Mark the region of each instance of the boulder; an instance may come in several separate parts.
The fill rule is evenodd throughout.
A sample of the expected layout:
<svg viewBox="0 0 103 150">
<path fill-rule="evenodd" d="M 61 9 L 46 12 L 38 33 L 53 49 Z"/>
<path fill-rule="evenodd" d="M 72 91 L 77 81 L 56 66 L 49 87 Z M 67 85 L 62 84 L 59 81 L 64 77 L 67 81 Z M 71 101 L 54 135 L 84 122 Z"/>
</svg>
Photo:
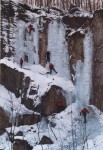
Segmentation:
<svg viewBox="0 0 103 150">
<path fill-rule="evenodd" d="M 0 107 L 0 136 L 4 131 L 5 133 L 5 128 L 10 127 L 9 118 L 6 113 L 3 109 L 3 108 Z"/>
<path fill-rule="evenodd" d="M 18 136 L 23 136 L 23 132 L 21 131 L 20 131 L 15 135 Z"/>
<path fill-rule="evenodd" d="M 0 84 L 1 84 L 9 91 L 10 91 L 15 94 L 17 98 L 21 95 L 20 94 L 19 90 L 23 89 L 22 88 L 22 86 L 23 82 L 22 82 L 24 78 L 24 73 L 17 71 L 15 68 L 13 69 L 9 67 L 4 64 L 0 64 L 0 70 L 1 68 L 0 77 L 1 77 Z"/>
<path fill-rule="evenodd" d="M 49 91 L 43 94 L 45 95 L 41 96 L 41 103 L 39 105 L 35 106 L 34 104 L 34 100 L 30 99 L 31 98 L 23 99 L 22 100 L 22 104 L 23 104 L 29 109 L 35 111 L 33 112 L 38 112 L 45 116 L 48 116 L 52 114 L 53 113 L 57 113 L 57 109 L 56 104 L 58 99 L 61 99 L 63 103 L 64 109 L 66 108 L 66 100 L 64 95 L 66 94 L 63 90 L 63 89 L 57 86 L 53 85 L 52 85 Z"/>
<path fill-rule="evenodd" d="M 23 115 L 19 115 L 18 118 L 17 124 L 18 126 L 25 125 L 32 125 L 36 123 L 40 122 L 41 118 L 41 116 L 36 114 L 25 114 Z"/>
<path fill-rule="evenodd" d="M 65 96 L 65 93 L 62 88 L 58 87 L 59 86 L 52 85 L 49 91 L 44 94 L 45 95 L 41 97 L 42 102 L 41 103 L 41 111 L 42 115 L 47 116 L 48 116 L 54 113 L 57 113 L 57 108 L 56 104 L 59 99 L 62 101 L 64 108 L 66 108 L 66 100 L 64 94 Z"/>
<path fill-rule="evenodd" d="M 33 148 L 29 145 L 27 141 L 18 139 L 16 139 L 14 144 L 13 145 L 13 150 L 32 150 Z"/>
<path fill-rule="evenodd" d="M 53 141 L 51 139 L 44 135 L 41 139 L 39 143 L 40 144 L 53 144 Z"/>
</svg>

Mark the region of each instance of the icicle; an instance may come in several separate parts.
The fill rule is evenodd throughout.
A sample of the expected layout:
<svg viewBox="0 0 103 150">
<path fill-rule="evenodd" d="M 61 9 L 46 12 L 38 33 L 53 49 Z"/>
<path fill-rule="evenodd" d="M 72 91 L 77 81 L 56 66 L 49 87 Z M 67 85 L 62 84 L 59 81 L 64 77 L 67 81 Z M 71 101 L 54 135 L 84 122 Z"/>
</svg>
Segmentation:
<svg viewBox="0 0 103 150">
<path fill-rule="evenodd" d="M 92 59 L 93 43 L 92 35 L 89 31 L 85 36 L 84 41 L 84 65 L 82 62 L 78 62 L 77 65 L 76 69 L 77 81 L 76 87 L 77 89 L 77 100 L 79 105 L 81 106 L 85 105 L 84 106 L 89 104 L 89 102 L 91 90 L 92 78 L 91 80 L 92 74 Z"/>
<path fill-rule="evenodd" d="M 57 21 L 53 21 L 53 23 L 51 22 L 49 26 L 48 37 L 48 48 L 51 52 L 51 62 L 54 63 L 55 69 L 56 69 L 58 73 L 57 75 L 66 79 L 66 80 L 70 79 L 69 64 L 69 55 L 67 49 L 67 44 L 65 40 L 65 30 L 63 24 L 61 22 L 57 23 Z"/>
</svg>

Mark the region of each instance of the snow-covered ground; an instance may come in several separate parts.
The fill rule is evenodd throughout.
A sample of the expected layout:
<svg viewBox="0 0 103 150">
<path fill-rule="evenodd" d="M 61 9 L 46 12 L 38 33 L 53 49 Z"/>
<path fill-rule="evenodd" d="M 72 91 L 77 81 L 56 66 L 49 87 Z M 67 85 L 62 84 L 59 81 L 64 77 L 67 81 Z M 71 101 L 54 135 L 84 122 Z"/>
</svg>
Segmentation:
<svg viewBox="0 0 103 150">
<path fill-rule="evenodd" d="M 95 114 L 88 115 L 87 119 L 87 123 L 86 126 L 83 122 L 83 118 L 82 117 L 78 115 L 78 105 L 74 104 L 70 105 L 67 109 L 59 114 L 51 116 L 47 118 L 42 118 L 42 120 L 40 123 L 30 126 L 24 125 L 26 126 L 15 127 L 15 135 L 16 135 L 18 131 L 22 131 L 23 132 L 23 136 L 15 136 L 15 140 L 16 139 L 22 139 L 27 140 L 30 145 L 33 146 L 33 150 L 42 150 L 42 146 L 43 147 L 43 150 L 47 150 L 49 147 L 49 150 L 60 150 L 61 148 L 65 150 L 69 150 L 67 149 L 73 150 L 73 146 L 74 148 L 74 150 L 83 150 L 102 150 L 103 146 L 103 115 L 99 115 L 98 111 L 95 108 L 94 110 Z M 5 146 L 5 150 L 10 150 L 10 143 L 8 139 L 8 135 L 6 133 L 2 136 L 0 136 L 0 149 L 3 149 Z M 39 138 L 41 139 L 43 135 L 45 135 L 52 139 L 52 141 L 55 143 L 52 145 L 45 145 L 41 146 L 41 145 L 38 144 Z M 10 129 L 12 128 L 8 128 L 7 131 L 10 132 Z M 54 123 L 54 127 L 53 125 Z"/>
<path fill-rule="evenodd" d="M 14 109 L 13 114 L 14 118 L 15 117 L 17 113 L 21 115 L 22 114 L 30 114 L 34 112 L 30 110 L 29 110 L 23 105 L 21 103 L 21 98 L 16 98 L 15 95 L 6 89 L 5 88 L 4 86 L 0 85 L 0 107 L 1 107 L 7 112 L 10 117 L 11 117 L 12 113 L 12 107 Z"/>
</svg>

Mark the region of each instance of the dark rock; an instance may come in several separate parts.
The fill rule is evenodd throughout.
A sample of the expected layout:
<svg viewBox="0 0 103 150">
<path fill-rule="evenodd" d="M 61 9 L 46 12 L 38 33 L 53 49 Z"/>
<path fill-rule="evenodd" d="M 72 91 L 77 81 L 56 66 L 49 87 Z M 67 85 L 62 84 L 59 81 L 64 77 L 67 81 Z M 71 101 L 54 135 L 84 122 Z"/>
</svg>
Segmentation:
<svg viewBox="0 0 103 150">
<path fill-rule="evenodd" d="M 66 101 L 65 96 L 64 98 L 65 92 L 62 90 L 63 89 L 57 86 L 53 85 L 49 91 L 45 93 L 45 95 L 41 97 L 42 101 L 41 105 L 41 109 L 42 115 L 47 116 L 51 115 L 53 113 L 57 112 L 57 108 L 56 104 L 59 99 L 62 100 L 63 104 L 63 105 L 66 109 Z"/>
<path fill-rule="evenodd" d="M 13 69 L 9 67 L 4 64 L 0 64 L 0 68 L 1 70 L 0 75 L 1 77 L 0 84 L 4 86 L 7 90 L 12 92 L 13 93 L 14 93 L 17 98 L 21 96 L 22 96 L 21 102 L 23 105 L 23 102 L 28 102 L 29 104 L 27 105 L 29 105 L 31 101 L 32 104 L 33 107 L 33 102 L 32 100 L 30 101 L 26 101 L 27 97 L 27 91 L 29 87 L 30 83 L 31 82 L 30 77 L 25 77 L 24 79 L 24 73 L 20 72 L 17 70 Z"/>
<path fill-rule="evenodd" d="M 75 17 L 71 17 L 68 15 L 69 16 L 64 16 L 62 20 L 64 24 L 69 25 L 70 29 L 71 28 L 77 29 L 81 27 L 85 24 L 86 24 L 86 23 L 88 20 L 90 25 L 92 21 L 92 18 L 86 17 L 81 16 L 83 17 L 81 17 L 77 16 L 79 17 L 73 16 Z"/>
<path fill-rule="evenodd" d="M 17 124 L 18 126 L 25 125 L 32 125 L 36 123 L 40 122 L 41 118 L 41 116 L 36 114 L 25 114 L 20 116 L 19 114 Z"/>
<path fill-rule="evenodd" d="M 79 12 L 80 13 L 81 12 L 79 8 L 75 5 L 71 4 L 70 6 L 69 13 L 72 14 Z"/>
<path fill-rule="evenodd" d="M 60 9 L 56 7 L 53 7 L 52 5 L 51 9 L 57 11 L 61 13 L 62 13 L 64 12 Z"/>
<path fill-rule="evenodd" d="M 69 10 L 76 8 L 77 8 L 77 6 L 71 3 L 70 5 L 70 9 Z"/>
<path fill-rule="evenodd" d="M 29 109 L 35 111 L 33 112 L 38 112 L 45 116 L 51 115 L 51 114 L 56 112 L 57 114 L 57 109 L 56 104 L 59 98 L 60 99 L 63 101 L 64 109 L 66 108 L 66 103 L 65 96 L 64 98 L 65 92 L 60 87 L 56 86 L 52 85 L 54 86 L 51 86 L 50 90 L 44 94 L 41 98 L 41 103 L 37 106 L 35 108 L 34 104 L 34 100 L 30 99 L 25 99 L 23 100 L 23 104 Z"/>
<path fill-rule="evenodd" d="M 49 121 L 49 122 L 52 128 L 53 126 L 53 128 L 56 127 L 56 123 L 52 121 Z"/>
<path fill-rule="evenodd" d="M 39 143 L 40 144 L 53 144 L 53 141 L 49 138 L 47 136 L 43 136 Z"/>
<path fill-rule="evenodd" d="M 34 110 L 34 100 L 29 98 L 24 98 L 26 97 L 22 98 L 21 104 L 24 104 L 26 108 L 31 109 L 29 110 Z"/>
<path fill-rule="evenodd" d="M 27 23 L 29 22 L 30 18 L 25 14 L 19 14 L 21 15 L 17 15 L 17 17 L 18 19 L 23 21 Z"/>
<path fill-rule="evenodd" d="M 45 66 L 46 62 L 46 54 L 48 42 L 48 25 L 50 21 L 48 20 L 46 20 L 46 22 L 42 24 L 41 22 L 41 18 L 39 21 L 40 27 L 42 25 L 43 28 L 42 29 L 43 32 L 40 32 L 39 35 L 39 53 L 38 51 L 39 57 L 39 63 L 43 66 Z M 42 18 L 42 19 L 46 19 L 44 18 L 46 17 Z"/>
<path fill-rule="evenodd" d="M 0 107 L 0 135 L 4 133 L 5 132 L 5 128 L 10 127 L 9 118 L 6 113 L 3 109 L 3 108 Z"/>
<path fill-rule="evenodd" d="M 27 141 L 18 139 L 16 139 L 14 144 L 13 145 L 13 150 L 32 150 L 33 148 L 29 145 Z"/>
<path fill-rule="evenodd" d="M 31 81 L 30 77 L 26 76 L 28 77 L 25 77 L 22 88 L 22 93 L 23 97 L 22 95 L 23 99 L 26 99 L 27 95 L 27 91 L 29 87 Z"/>
<path fill-rule="evenodd" d="M 24 9 L 28 10 L 34 13 L 38 13 L 41 9 L 39 8 L 31 9 L 31 7 L 26 4 L 20 4 L 18 5 Z"/>
<path fill-rule="evenodd" d="M 70 57 L 70 65 L 71 75 L 72 73 L 75 77 L 75 68 L 73 67 L 76 67 L 77 60 L 82 60 L 80 61 L 84 62 L 84 57 L 83 44 L 83 40 L 85 35 L 80 33 L 81 32 L 75 32 L 75 33 L 68 37 L 68 41 L 69 45 L 68 43 L 69 47 L 68 45 L 68 50 Z M 71 76 L 73 82 L 75 82 L 74 78 Z"/>
<path fill-rule="evenodd" d="M 29 95 L 33 95 L 37 94 L 37 88 L 33 86 L 31 86 L 30 90 Z"/>
<path fill-rule="evenodd" d="M 92 28 L 94 43 L 94 47 L 93 64 L 93 85 L 91 100 L 91 104 L 95 105 L 97 107 L 101 110 L 103 111 L 103 9 L 101 10 L 99 10 L 95 11 L 93 18 Z"/>
<path fill-rule="evenodd" d="M 18 71 L 9 67 L 4 64 L 0 64 L 0 70 L 1 68 L 0 77 L 1 77 L 0 84 L 4 86 L 8 91 L 10 91 L 15 94 L 17 98 L 21 95 L 20 94 L 19 90 L 22 90 L 22 82 L 24 77 L 24 73 Z"/>
<path fill-rule="evenodd" d="M 23 132 L 21 131 L 20 131 L 15 135 L 18 136 L 23 136 Z"/>
</svg>

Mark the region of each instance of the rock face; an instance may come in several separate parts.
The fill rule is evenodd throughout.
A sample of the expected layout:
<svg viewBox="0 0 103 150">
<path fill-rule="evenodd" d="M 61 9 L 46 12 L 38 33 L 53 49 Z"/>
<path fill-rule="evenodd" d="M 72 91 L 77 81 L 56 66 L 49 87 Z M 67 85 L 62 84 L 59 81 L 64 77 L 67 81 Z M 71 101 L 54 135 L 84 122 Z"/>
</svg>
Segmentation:
<svg viewBox="0 0 103 150">
<path fill-rule="evenodd" d="M 19 116 L 18 117 L 17 126 L 26 125 L 32 125 L 36 123 L 40 122 L 41 118 L 41 116 L 36 114 L 27 114 Z"/>
<path fill-rule="evenodd" d="M 98 107 L 99 109 L 103 111 L 103 9 L 101 10 L 97 10 L 94 14 L 93 26 L 92 27 L 93 31 L 94 45 L 95 50 L 94 51 L 94 55 L 93 70 L 93 91 L 92 96 L 91 103 Z"/>
<path fill-rule="evenodd" d="M 86 17 L 77 17 L 73 16 L 75 17 L 65 16 L 63 17 L 63 21 L 67 26 L 68 24 L 70 28 L 78 29 L 78 28 L 83 26 L 84 28 L 87 24 L 87 22 L 91 22 L 90 23 L 92 22 L 92 18 Z"/>
<path fill-rule="evenodd" d="M 35 112 L 34 107 L 34 101 L 36 101 L 36 99 L 37 98 L 38 98 L 38 90 L 39 86 L 37 86 L 34 84 L 30 86 L 29 85 L 29 95 L 32 96 L 30 95 L 35 96 L 36 96 L 36 97 L 35 99 L 29 98 L 26 96 L 28 88 L 28 87 L 27 87 L 25 95 L 22 99 L 21 103 L 25 105 L 25 107 L 26 107 L 31 110 L 34 110 Z M 32 79 L 31 82 L 32 83 L 33 83 Z"/>
<path fill-rule="evenodd" d="M 6 87 L 9 91 L 13 92 L 16 96 L 17 97 L 21 96 L 20 95 L 20 94 L 19 90 L 22 89 L 22 82 L 20 81 L 23 81 L 24 75 L 22 72 L 18 72 L 18 71 L 9 67 L 4 64 L 0 64 L 1 71 L 1 75 L 0 76 L 1 76 L 0 83 L 1 84 Z"/>
<path fill-rule="evenodd" d="M 4 86 L 5 86 L 6 90 L 7 89 L 16 95 L 17 98 L 20 97 L 21 94 L 23 94 L 23 98 L 26 96 L 27 90 L 29 86 L 30 82 L 30 78 L 28 77 L 24 78 L 24 73 L 18 71 L 9 67 L 4 64 L 0 64 L 0 70 L 1 68 L 0 77 L 1 77 L 0 80 L 0 84 Z M 22 92 L 23 93 L 20 93 L 20 89 Z"/>
<path fill-rule="evenodd" d="M 22 104 L 23 104 L 29 109 L 35 111 L 33 112 L 38 112 L 45 116 L 48 116 L 52 114 L 52 113 L 56 113 L 57 111 L 56 104 L 58 99 L 61 99 L 63 103 L 64 108 L 66 108 L 66 101 L 65 96 L 64 98 L 65 93 L 60 87 L 56 86 L 52 85 L 54 86 L 51 86 L 50 90 L 44 94 L 41 98 L 41 103 L 37 106 L 35 108 L 34 104 L 34 100 L 28 98 L 23 100 L 25 101 L 22 102 Z"/>
<path fill-rule="evenodd" d="M 75 69 L 77 60 L 82 60 L 80 61 L 84 62 L 84 57 L 83 44 L 83 40 L 85 36 L 85 28 L 91 24 L 92 20 L 92 18 L 79 16 L 80 14 L 76 16 L 71 17 L 69 13 L 66 17 L 65 15 L 62 20 L 67 27 L 66 32 L 66 39 L 68 42 L 68 50 L 70 57 L 70 66 L 71 78 L 74 84 L 75 82 Z M 74 6 L 72 6 L 74 7 L 70 9 L 69 12 L 70 13 L 74 15 L 74 13 L 81 13 L 80 9 L 78 7 Z M 79 31 L 78 32 L 78 28 L 82 28 L 83 31 L 84 29 L 84 33 Z M 74 30 L 74 34 L 73 32 Z"/>
<path fill-rule="evenodd" d="M 6 130 L 4 129 L 10 126 L 9 119 L 9 118 L 6 113 L 3 109 L 3 108 L 0 107 L 0 135 Z"/>
<path fill-rule="evenodd" d="M 32 150 L 32 147 L 26 142 L 28 141 L 17 139 L 16 139 L 14 144 L 13 145 L 13 150 Z"/>
<path fill-rule="evenodd" d="M 75 76 L 75 68 L 77 60 L 79 60 L 84 61 L 84 57 L 83 46 L 83 39 L 85 35 L 80 33 L 81 32 L 75 32 L 72 36 L 68 37 L 68 44 L 69 42 L 68 46 L 69 45 L 68 49 L 70 57 L 70 62 L 71 76 L 73 82 L 75 81 L 72 77 Z"/>
<path fill-rule="evenodd" d="M 48 33 L 48 26 L 49 20 L 45 20 L 45 18 L 39 18 L 40 26 L 42 26 L 41 31 L 38 32 L 40 32 L 39 35 L 39 63 L 44 66 L 45 66 L 46 60 L 46 55 L 47 47 L 48 35 L 47 37 Z M 46 22 L 42 24 L 41 24 L 41 20 L 44 20 Z"/>
<path fill-rule="evenodd" d="M 65 107 L 66 109 L 66 99 L 65 99 L 63 90 L 61 88 L 54 85 L 53 85 L 49 91 L 45 93 L 45 95 L 41 97 L 42 101 L 41 105 L 41 109 L 42 115 L 47 116 L 51 115 L 52 113 L 56 113 L 57 111 L 57 109 L 56 104 L 59 99 L 63 102 L 64 109 Z"/>
<path fill-rule="evenodd" d="M 47 136 L 43 136 L 39 143 L 40 144 L 53 144 L 53 141 L 49 138 Z"/>
<path fill-rule="evenodd" d="M 1 37 L 2 35 L 1 42 L 1 46 L 0 44 L 1 48 L 0 57 L 2 58 L 6 56 L 7 57 L 11 57 L 14 53 L 14 48 L 15 47 L 11 46 L 11 40 L 12 42 L 14 37 L 11 38 L 10 33 L 11 29 L 12 31 L 14 27 L 15 27 L 13 23 L 14 23 L 14 19 L 15 13 L 13 6 L 15 4 L 11 1 L 7 2 L 8 1 L 4 1 L 2 0 L 1 3 L 2 7 L 1 8 Z M 3 21 L 4 17 L 7 23 L 6 27 L 4 27 Z M 7 40 L 6 42 L 3 34 L 4 30 L 5 31 L 7 39 Z M 8 46 L 8 50 L 6 51 L 5 52 L 6 45 L 10 45 Z M 8 11 L 5 11 L 6 10 Z"/>
</svg>

